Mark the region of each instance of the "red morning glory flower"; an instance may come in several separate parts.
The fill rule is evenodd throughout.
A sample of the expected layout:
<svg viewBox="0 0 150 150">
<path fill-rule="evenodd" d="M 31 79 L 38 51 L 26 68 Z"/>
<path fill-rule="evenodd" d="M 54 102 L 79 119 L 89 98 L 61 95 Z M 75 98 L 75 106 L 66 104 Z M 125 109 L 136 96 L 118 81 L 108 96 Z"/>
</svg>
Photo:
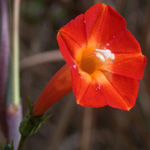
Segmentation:
<svg viewBox="0 0 150 150">
<path fill-rule="evenodd" d="M 88 107 L 102 107 L 108 105 L 112 107 L 117 108 L 124 110 L 130 110 L 135 104 L 136 99 L 138 91 L 139 84 L 139 80 L 143 77 L 144 70 L 146 63 L 146 57 L 142 55 L 140 45 L 130 32 L 126 28 L 126 21 L 113 9 L 109 6 L 101 3 L 93 6 L 84 13 L 78 16 L 60 29 L 57 36 L 58 43 L 62 54 L 67 64 L 63 67 L 66 69 L 61 69 L 61 73 L 58 70 L 57 75 L 59 77 L 64 70 L 70 70 L 70 72 L 68 71 L 57 84 L 58 88 L 62 89 L 58 92 L 53 86 L 53 84 L 48 84 L 49 87 L 51 87 L 52 91 L 46 88 L 47 94 L 43 94 L 38 100 L 36 106 L 33 110 L 37 115 L 42 114 L 35 111 L 36 107 L 39 108 L 37 104 L 41 105 L 41 109 L 44 111 L 45 107 L 42 105 L 47 105 L 46 109 L 51 105 L 59 99 L 54 98 L 55 96 L 60 97 L 62 91 L 64 95 L 71 90 L 71 84 L 72 82 L 72 87 L 77 103 L 83 106 Z M 48 93 L 53 95 L 53 97 L 48 96 Z M 64 89 L 69 89 L 68 91 Z M 53 98 L 55 99 L 53 102 Z M 66 80 L 67 78 L 68 82 Z"/>
</svg>

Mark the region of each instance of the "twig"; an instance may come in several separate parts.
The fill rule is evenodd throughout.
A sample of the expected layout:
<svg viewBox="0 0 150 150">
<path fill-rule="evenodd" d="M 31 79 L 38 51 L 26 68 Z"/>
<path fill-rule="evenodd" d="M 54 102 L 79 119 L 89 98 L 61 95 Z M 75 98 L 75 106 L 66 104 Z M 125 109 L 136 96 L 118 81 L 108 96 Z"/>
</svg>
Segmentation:
<svg viewBox="0 0 150 150">
<path fill-rule="evenodd" d="M 83 125 L 81 137 L 81 145 L 80 150 L 88 150 L 92 149 L 90 147 L 90 140 L 92 132 L 92 127 L 93 113 L 92 108 L 85 108 L 84 110 Z"/>
<path fill-rule="evenodd" d="M 19 20 L 20 0 L 14 0 L 13 11 L 13 23 L 12 42 L 12 49 L 13 56 L 11 70 L 13 70 L 9 72 L 10 76 L 12 73 L 13 78 L 10 77 L 9 80 L 10 78 L 7 91 L 8 89 L 7 97 L 8 95 L 7 102 L 8 100 L 7 109 L 7 120 L 9 135 L 9 140 L 8 138 L 9 144 L 13 139 L 14 146 L 14 150 L 16 150 L 17 149 L 20 137 L 20 134 L 18 129 L 19 127 L 19 125 L 22 119 L 22 107 L 20 101 L 20 95 L 19 76 Z M 12 94 L 9 93 L 9 90 L 12 90 Z M 9 95 L 9 94 L 12 96 L 11 98 Z M 10 83 L 12 82 L 13 84 Z"/>
<path fill-rule="evenodd" d="M 16 108 L 17 108 L 20 102 L 20 94 L 19 79 L 19 16 L 20 4 L 20 0 L 14 0 L 13 16 L 13 39 L 12 37 L 13 43 L 12 42 L 13 52 L 13 101 Z"/>
<path fill-rule="evenodd" d="M 25 138 L 24 138 L 22 135 L 19 143 L 18 150 L 23 150 L 25 140 L 27 139 Z"/>
<path fill-rule="evenodd" d="M 51 142 L 47 149 L 52 150 L 56 150 L 58 145 L 59 145 L 60 142 L 67 128 L 72 115 L 73 115 L 74 109 L 73 110 L 74 105 L 74 101 L 70 100 L 71 101 L 68 101 L 64 108 L 64 110 L 60 118 L 58 126 L 56 132 L 55 132 Z"/>
<path fill-rule="evenodd" d="M 63 60 L 63 58 L 59 50 L 52 50 L 52 51 L 41 53 L 28 57 L 22 60 L 21 59 L 20 66 L 21 70 L 24 69 L 35 66 L 36 65 L 42 64 L 43 63 L 55 61 L 59 61 Z"/>
</svg>

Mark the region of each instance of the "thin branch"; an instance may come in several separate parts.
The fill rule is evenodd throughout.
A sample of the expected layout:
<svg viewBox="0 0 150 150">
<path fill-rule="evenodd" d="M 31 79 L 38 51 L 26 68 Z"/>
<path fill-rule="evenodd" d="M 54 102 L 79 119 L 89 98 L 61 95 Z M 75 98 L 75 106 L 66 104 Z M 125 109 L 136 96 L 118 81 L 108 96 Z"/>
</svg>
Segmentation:
<svg viewBox="0 0 150 150">
<path fill-rule="evenodd" d="M 92 131 L 92 127 L 93 113 L 93 108 L 84 108 L 83 124 L 82 128 L 81 141 L 81 145 L 80 150 L 89 150 L 91 149 L 90 144 Z"/>
<path fill-rule="evenodd" d="M 24 69 L 35 66 L 36 65 L 37 65 L 48 62 L 58 61 L 62 61 L 63 59 L 63 58 L 59 50 L 52 50 L 52 51 L 41 53 L 28 57 L 22 60 L 21 59 L 20 66 L 21 70 Z"/>
<path fill-rule="evenodd" d="M 17 108 L 20 102 L 20 88 L 19 83 L 20 85 L 19 80 L 19 16 L 20 10 L 19 12 L 20 8 L 20 0 L 14 0 L 13 15 L 13 39 L 12 37 L 13 43 L 12 42 L 13 52 L 13 100 L 14 104 L 16 107 Z"/>
<path fill-rule="evenodd" d="M 72 116 L 74 112 L 74 104 L 75 104 L 73 100 L 69 100 L 66 104 L 64 108 L 64 110 L 60 118 L 58 126 L 56 132 L 55 132 L 50 144 L 47 149 L 52 150 L 53 150 L 57 149 L 59 144 L 63 137 L 68 126 Z"/>
<path fill-rule="evenodd" d="M 7 122 L 9 134 L 9 140 L 8 138 L 9 144 L 13 139 L 14 146 L 14 150 L 16 150 L 19 142 L 20 136 L 19 130 L 19 125 L 22 119 L 22 106 L 20 102 L 20 94 L 19 75 L 19 37 L 19 24 L 20 4 L 20 0 L 14 0 L 13 3 L 13 27 L 12 38 L 12 57 L 13 55 L 12 61 L 11 70 L 13 70 L 8 73 L 13 76 L 12 77 L 12 78 L 8 78 L 11 80 L 12 79 L 12 85 L 10 80 L 9 84 L 8 85 L 7 91 L 8 90 L 7 96 L 8 96 L 7 98 L 9 102 L 7 108 Z M 12 94 L 8 92 L 12 90 Z M 10 97 L 11 96 L 13 97 Z"/>
</svg>

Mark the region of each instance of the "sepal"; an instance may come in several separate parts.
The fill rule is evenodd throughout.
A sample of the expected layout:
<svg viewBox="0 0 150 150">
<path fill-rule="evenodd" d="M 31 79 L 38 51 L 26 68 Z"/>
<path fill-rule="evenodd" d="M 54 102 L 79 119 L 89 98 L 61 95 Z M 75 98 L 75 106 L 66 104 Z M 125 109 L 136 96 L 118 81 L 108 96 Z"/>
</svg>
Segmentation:
<svg viewBox="0 0 150 150">
<path fill-rule="evenodd" d="M 32 116 L 32 110 L 33 106 L 31 102 L 30 98 L 28 98 L 29 104 L 28 112 L 27 113 L 25 117 L 21 123 L 19 129 L 21 136 L 25 138 L 34 134 L 37 133 L 38 130 L 44 122 L 50 118 L 50 116 Z"/>
</svg>

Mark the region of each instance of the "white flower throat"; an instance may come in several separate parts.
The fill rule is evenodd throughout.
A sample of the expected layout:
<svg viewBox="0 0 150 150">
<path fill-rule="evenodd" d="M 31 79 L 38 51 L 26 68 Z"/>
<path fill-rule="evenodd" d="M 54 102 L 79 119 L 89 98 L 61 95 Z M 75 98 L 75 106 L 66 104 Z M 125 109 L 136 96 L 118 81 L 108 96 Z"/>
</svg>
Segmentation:
<svg viewBox="0 0 150 150">
<path fill-rule="evenodd" d="M 95 49 L 95 52 L 94 53 L 96 56 L 97 57 L 103 62 L 105 62 L 106 59 L 109 59 L 114 60 L 115 58 L 114 52 L 113 54 L 109 49 Z"/>
</svg>

